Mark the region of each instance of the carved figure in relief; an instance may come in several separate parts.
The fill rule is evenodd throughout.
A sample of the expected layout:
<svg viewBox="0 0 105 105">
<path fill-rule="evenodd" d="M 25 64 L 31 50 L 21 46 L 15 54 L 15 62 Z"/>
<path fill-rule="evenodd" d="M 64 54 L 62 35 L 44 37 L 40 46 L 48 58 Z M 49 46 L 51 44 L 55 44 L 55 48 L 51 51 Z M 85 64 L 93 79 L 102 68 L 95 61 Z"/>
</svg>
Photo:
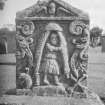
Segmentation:
<svg viewBox="0 0 105 105">
<path fill-rule="evenodd" d="M 56 33 L 52 32 L 49 39 L 49 43 L 45 43 L 47 44 L 45 46 L 47 51 L 43 60 L 42 69 L 42 70 L 44 73 L 44 78 L 43 82 L 48 85 L 49 84 L 48 77 L 47 79 L 48 74 L 53 74 L 55 83 L 55 85 L 61 85 L 61 83 L 59 83 L 58 75 L 60 74 L 60 70 L 57 60 L 57 54 L 56 53 L 61 50 L 62 50 L 60 46 L 58 46 L 59 42 L 58 44 L 59 40 L 58 37 Z"/>
<path fill-rule="evenodd" d="M 26 69 L 25 67 L 26 73 L 20 73 L 19 78 L 19 87 L 23 89 L 30 89 L 32 85 L 32 79 L 30 75 L 29 74 L 29 68 L 26 67 Z"/>
<path fill-rule="evenodd" d="M 24 58 L 26 55 L 28 59 L 28 66 L 29 68 L 33 66 L 33 55 L 30 49 L 30 44 L 32 44 L 33 40 L 32 38 L 26 38 L 20 35 L 17 35 L 16 38 L 19 45 L 19 47 L 20 51 L 17 53 L 21 53 L 17 55 L 20 55 L 20 58 Z"/>
<path fill-rule="evenodd" d="M 87 52 L 89 44 L 89 30 L 87 26 L 83 23 L 79 22 L 76 23 L 74 22 L 75 23 L 74 26 L 74 27 L 73 26 L 72 28 L 72 32 L 76 34 L 76 35 L 80 35 L 80 38 L 78 39 L 74 38 L 76 39 L 73 39 L 73 43 L 76 47 L 76 48 L 71 58 L 71 62 L 70 65 L 71 63 L 72 73 L 72 78 L 75 82 L 75 84 L 73 90 L 74 92 L 74 90 L 77 86 L 81 87 L 82 91 L 84 91 L 87 87 L 81 84 L 81 82 L 87 78 L 88 76 L 86 70 L 87 70 L 87 66 L 88 62 L 87 63 L 88 59 L 88 55 Z M 73 30 L 73 27 L 74 29 L 75 27 L 75 30 Z M 76 28 L 77 28 L 79 29 L 78 31 Z"/>
<path fill-rule="evenodd" d="M 59 81 L 58 75 L 59 77 L 60 73 L 60 67 L 62 64 L 64 68 L 63 69 L 64 73 L 68 78 L 69 76 L 70 70 L 68 62 L 68 54 L 66 41 L 62 33 L 62 29 L 61 28 L 58 24 L 54 23 L 49 23 L 46 27 L 46 31 L 43 37 L 44 38 L 40 40 L 44 42 L 40 42 L 44 44 L 39 44 L 40 46 L 38 47 L 38 55 L 40 54 L 41 58 L 39 63 L 41 62 L 43 63 L 39 65 L 41 66 L 39 71 L 40 73 L 43 72 L 44 76 L 43 80 L 44 84 L 48 85 L 50 84 L 48 79 L 48 75 L 51 74 L 53 75 L 54 79 L 54 84 L 57 85 L 62 85 Z M 60 66 L 58 59 L 58 57 L 61 57 L 62 59 L 62 63 Z M 41 46 L 43 46 L 43 48 L 42 54 L 41 54 L 39 53 L 42 48 Z M 37 67 L 36 69 L 37 73 L 38 73 Z M 43 51 L 44 51 L 46 52 L 43 53 Z M 38 64 L 37 66 L 39 66 Z"/>
<path fill-rule="evenodd" d="M 56 11 L 56 7 L 55 3 L 51 2 L 53 3 L 50 3 L 49 8 L 49 14 L 52 16 L 54 16 Z"/>
</svg>

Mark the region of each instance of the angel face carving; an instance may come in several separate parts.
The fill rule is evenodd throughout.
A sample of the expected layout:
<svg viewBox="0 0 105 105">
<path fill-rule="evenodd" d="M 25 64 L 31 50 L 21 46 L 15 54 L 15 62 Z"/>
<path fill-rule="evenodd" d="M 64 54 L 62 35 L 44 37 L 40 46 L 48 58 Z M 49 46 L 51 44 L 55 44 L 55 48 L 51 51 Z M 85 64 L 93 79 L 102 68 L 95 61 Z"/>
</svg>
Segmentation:
<svg viewBox="0 0 105 105">
<path fill-rule="evenodd" d="M 55 3 L 50 3 L 49 8 L 49 13 L 51 16 L 55 15 L 56 10 L 56 6 Z"/>
</svg>

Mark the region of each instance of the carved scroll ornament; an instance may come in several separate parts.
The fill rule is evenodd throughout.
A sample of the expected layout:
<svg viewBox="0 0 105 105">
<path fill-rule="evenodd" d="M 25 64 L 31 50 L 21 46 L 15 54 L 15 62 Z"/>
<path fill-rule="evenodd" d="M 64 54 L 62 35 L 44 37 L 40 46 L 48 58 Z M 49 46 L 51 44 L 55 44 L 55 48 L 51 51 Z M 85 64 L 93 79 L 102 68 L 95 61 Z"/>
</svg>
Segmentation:
<svg viewBox="0 0 105 105">
<path fill-rule="evenodd" d="M 16 52 L 19 53 L 20 51 L 20 58 L 24 58 L 25 56 L 25 55 L 31 59 L 32 60 L 30 60 L 32 64 L 33 60 L 33 55 L 31 51 L 30 46 L 33 42 L 33 38 L 29 36 L 33 34 L 35 27 L 33 23 L 34 22 L 28 21 L 24 21 L 22 22 L 20 23 L 22 24 L 17 25 L 17 31 L 16 38 L 18 46 L 18 50 L 20 50 Z"/>
<path fill-rule="evenodd" d="M 21 49 L 22 57 L 23 58 L 26 56 L 24 55 L 30 56 L 33 60 L 32 53 L 29 46 L 33 41 L 33 39 L 31 38 L 24 38 L 23 36 L 17 35 L 16 38 L 20 48 Z"/>
<path fill-rule="evenodd" d="M 72 42 L 75 46 L 76 47 L 73 54 L 71 58 L 71 62 L 70 65 L 71 63 L 72 78 L 75 82 L 74 89 L 78 86 L 80 86 L 83 91 L 86 89 L 83 89 L 87 87 L 81 84 L 82 80 L 83 81 L 88 77 L 86 72 L 87 70 L 88 58 L 87 49 L 88 51 L 89 41 L 89 30 L 87 26 L 88 25 L 86 25 L 83 23 L 79 21 L 76 22 L 74 21 L 71 26 L 75 25 L 74 26 L 76 27 L 72 27 L 71 32 L 75 35 L 79 35 L 80 37 L 81 38 L 77 39 L 76 38 L 72 40 Z M 79 28 L 81 29 L 77 31 L 77 30 L 74 29 L 78 27 Z"/>
<path fill-rule="evenodd" d="M 72 34 L 77 35 L 83 34 L 82 33 L 83 28 L 87 27 L 86 26 L 82 21 L 74 21 L 70 24 L 69 29 L 69 30 Z"/>
<path fill-rule="evenodd" d="M 32 71 L 33 63 L 33 56 L 32 52 L 30 48 L 30 45 L 33 44 L 33 38 L 28 36 L 31 35 L 32 35 L 34 27 L 32 30 L 31 28 L 30 30 L 29 25 L 26 24 L 26 25 L 21 24 L 21 25 L 17 27 L 18 29 L 16 36 L 17 46 L 18 44 L 17 52 L 16 50 L 17 59 L 22 60 L 24 59 L 26 63 L 24 68 L 24 66 L 21 65 L 23 64 L 19 64 L 20 67 L 19 70 L 20 71 L 17 77 L 18 77 L 19 83 L 18 82 L 18 87 L 22 89 L 24 88 L 28 89 L 31 88 L 32 84 L 32 80 L 30 75 L 30 71 Z M 25 30 L 25 27 L 29 27 L 27 29 L 29 30 Z M 25 73 L 27 72 L 26 69 L 28 69 L 29 73 Z M 23 32 L 24 34 L 24 35 L 22 34 Z M 21 72 L 24 71 L 26 72 Z"/>
<path fill-rule="evenodd" d="M 27 37 L 28 36 L 32 35 L 35 29 L 35 25 L 32 23 L 34 22 L 28 21 L 24 22 L 23 22 L 19 25 L 17 25 L 17 29 L 20 29 L 21 30 L 21 34 L 22 34 Z"/>
</svg>

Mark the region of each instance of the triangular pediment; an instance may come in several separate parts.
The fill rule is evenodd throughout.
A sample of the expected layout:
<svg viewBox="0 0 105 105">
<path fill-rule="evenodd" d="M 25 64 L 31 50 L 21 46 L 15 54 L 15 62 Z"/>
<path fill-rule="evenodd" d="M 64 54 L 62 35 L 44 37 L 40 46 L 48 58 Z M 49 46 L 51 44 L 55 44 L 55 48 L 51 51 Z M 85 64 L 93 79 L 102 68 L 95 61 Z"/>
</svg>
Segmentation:
<svg viewBox="0 0 105 105">
<path fill-rule="evenodd" d="M 18 12 L 16 17 L 18 18 L 33 17 L 69 17 L 73 16 L 78 17 L 82 17 L 86 18 L 89 16 L 80 10 L 71 6 L 71 5 L 61 0 L 45 0 L 43 1 L 39 1 L 34 5 L 22 11 Z"/>
</svg>

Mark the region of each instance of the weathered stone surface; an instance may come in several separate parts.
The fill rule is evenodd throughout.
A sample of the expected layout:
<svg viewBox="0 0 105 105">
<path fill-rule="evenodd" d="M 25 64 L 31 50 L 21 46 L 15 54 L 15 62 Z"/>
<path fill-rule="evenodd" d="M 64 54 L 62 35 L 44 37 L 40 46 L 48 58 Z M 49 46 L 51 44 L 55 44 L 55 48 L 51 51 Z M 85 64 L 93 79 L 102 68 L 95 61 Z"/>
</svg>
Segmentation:
<svg viewBox="0 0 105 105">
<path fill-rule="evenodd" d="M 64 17 L 68 16 L 67 17 L 75 16 L 76 17 L 80 17 L 84 19 L 89 20 L 89 18 L 87 14 L 80 10 L 61 0 L 52 0 L 54 1 L 50 0 L 45 0 L 38 2 L 34 5 L 24 10 L 17 13 L 16 18 L 20 18 L 23 19 L 29 17 L 39 17 L 37 18 L 44 17 L 49 17 L 49 19 L 50 19 L 49 15 L 51 14 L 47 14 L 50 12 L 47 11 L 47 7 L 49 7 L 49 3 L 54 2 L 52 3 L 56 3 L 56 7 L 55 8 L 57 7 L 58 8 L 56 12 L 56 15 L 54 16 L 61 17 L 63 16 Z"/>
<path fill-rule="evenodd" d="M 11 99 L 12 96 L 7 97 L 5 103 L 7 99 L 9 102 L 9 97 L 10 97 L 10 101 L 16 101 L 17 104 L 20 98 L 24 104 L 40 105 L 44 104 L 47 105 L 51 104 L 58 105 L 97 105 L 102 104 L 96 95 L 88 90 L 87 85 L 87 78 L 88 52 L 87 54 L 89 43 L 89 37 L 90 39 L 89 30 L 89 16 L 80 10 L 75 8 L 60 0 L 47 0 L 45 1 L 39 1 L 33 6 L 22 11 L 17 13 L 16 20 L 16 43 L 17 47 L 16 56 L 17 61 L 16 68 L 16 75 L 17 80 L 16 81 L 17 88 L 16 95 L 27 95 L 25 98 L 25 96 L 21 99 L 21 96 L 13 97 L 17 99 Z"/>
<path fill-rule="evenodd" d="M 87 78 L 87 72 L 86 74 L 87 68 L 88 55 L 87 53 L 89 41 L 89 19 L 87 15 L 83 12 L 78 9 L 74 8 L 66 3 L 60 0 L 61 1 L 53 0 L 47 0 L 45 1 L 40 1 L 36 3 L 37 4 L 33 6 L 22 11 L 17 13 L 16 22 L 17 32 L 16 36 L 17 46 L 17 88 L 25 88 L 25 89 L 34 87 L 47 85 L 58 86 L 62 85 L 67 91 L 67 92 L 71 93 L 70 86 L 74 87 L 72 91 L 74 92 L 75 91 L 84 92 L 84 88 L 86 87 L 87 83 L 86 84 Z"/>
<path fill-rule="evenodd" d="M 0 98 L 0 104 L 9 105 L 104 105 L 97 95 L 96 94 L 91 92 L 92 91 L 88 91 L 88 96 L 87 98 L 73 97 L 60 97 L 62 96 L 58 97 L 59 96 L 50 97 L 44 96 L 46 97 L 38 96 L 13 96 L 15 95 L 11 96 L 13 95 L 10 96 L 6 95 Z"/>
</svg>

